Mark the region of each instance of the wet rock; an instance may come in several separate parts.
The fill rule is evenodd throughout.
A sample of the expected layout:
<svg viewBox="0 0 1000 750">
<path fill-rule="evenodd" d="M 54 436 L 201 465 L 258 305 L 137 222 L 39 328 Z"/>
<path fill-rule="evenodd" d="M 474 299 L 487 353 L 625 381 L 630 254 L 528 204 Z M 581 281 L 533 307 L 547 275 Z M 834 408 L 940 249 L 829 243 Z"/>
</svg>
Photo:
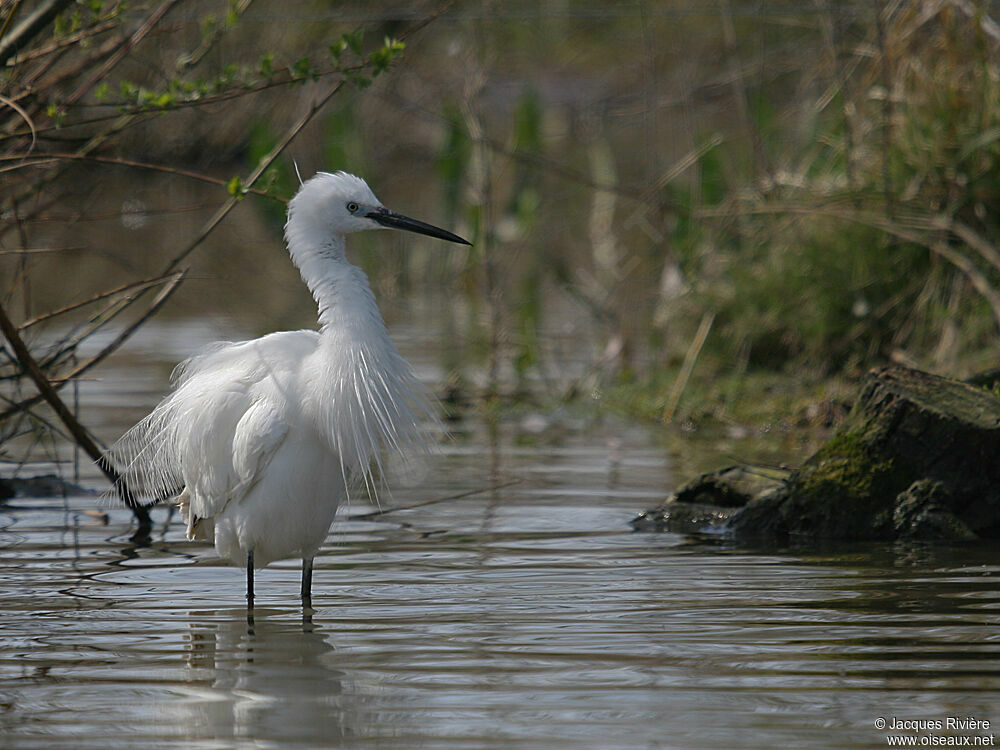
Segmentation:
<svg viewBox="0 0 1000 750">
<path fill-rule="evenodd" d="M 717 506 L 679 502 L 674 496 L 655 508 L 641 514 L 631 521 L 634 529 L 645 531 L 670 531 L 674 533 L 690 534 L 724 532 L 728 527 L 728 521 L 737 510 L 733 508 L 721 508 Z"/>
<path fill-rule="evenodd" d="M 994 391 L 1000 388 L 1000 368 L 993 368 L 988 370 L 978 373 L 968 378 L 965 382 L 976 387 L 983 388 Z"/>
<path fill-rule="evenodd" d="M 721 470 L 705 474 L 681 488 L 676 495 L 677 502 L 690 503 L 698 503 L 731 508 L 741 507 L 762 494 L 781 486 L 788 473 L 784 471 L 742 466 L 732 466 Z"/>
<path fill-rule="evenodd" d="M 738 482 L 744 475 L 731 468 L 702 478 L 678 492 L 675 503 L 685 495 L 699 502 L 738 508 L 726 519 L 726 531 L 737 537 L 788 540 L 829 539 L 852 540 L 958 540 L 1000 537 L 1000 397 L 968 384 L 893 365 L 870 373 L 850 413 L 830 439 L 785 480 L 758 488 Z M 667 502 L 662 513 L 669 517 L 675 511 Z"/>
<path fill-rule="evenodd" d="M 729 521 L 736 512 L 748 504 L 781 489 L 783 485 L 783 473 L 737 465 L 722 470 L 705 474 L 685 485 L 667 500 L 633 520 L 633 526 L 640 530 L 667 530 L 677 533 L 708 533 L 725 530 Z"/>
<path fill-rule="evenodd" d="M 893 515 L 893 525 L 896 538 L 926 541 L 967 541 L 979 538 L 965 522 L 952 511 L 953 501 L 943 483 L 933 480 L 923 479 L 915 482 L 906 490 L 897 497 Z"/>
</svg>

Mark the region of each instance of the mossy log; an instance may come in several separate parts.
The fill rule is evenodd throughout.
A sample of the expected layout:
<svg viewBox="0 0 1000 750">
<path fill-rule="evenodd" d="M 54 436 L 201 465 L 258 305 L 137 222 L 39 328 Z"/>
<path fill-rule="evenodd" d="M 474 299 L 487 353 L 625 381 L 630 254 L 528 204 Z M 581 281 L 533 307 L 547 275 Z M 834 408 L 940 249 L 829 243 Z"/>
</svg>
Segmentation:
<svg viewBox="0 0 1000 750">
<path fill-rule="evenodd" d="M 934 540 L 965 540 L 979 538 L 1000 538 L 1000 397 L 982 388 L 894 365 L 870 372 L 850 413 L 831 438 L 780 485 L 752 495 L 738 511 L 727 515 L 726 529 L 739 538 L 875 540 L 913 539 Z M 706 498 L 693 486 L 673 498 L 677 504 L 684 496 Z M 649 513 L 676 513 L 678 506 L 668 504 Z M 713 475 L 716 485 L 731 469 Z"/>
</svg>

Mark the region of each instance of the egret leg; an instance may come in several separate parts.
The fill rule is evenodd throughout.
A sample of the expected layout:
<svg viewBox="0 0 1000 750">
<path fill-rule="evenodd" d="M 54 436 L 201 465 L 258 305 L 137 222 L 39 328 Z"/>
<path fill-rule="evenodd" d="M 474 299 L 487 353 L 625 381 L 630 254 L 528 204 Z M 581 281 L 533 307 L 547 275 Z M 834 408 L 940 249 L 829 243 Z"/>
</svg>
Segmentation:
<svg viewBox="0 0 1000 750">
<path fill-rule="evenodd" d="M 302 573 L 301 596 L 304 607 L 311 607 L 311 590 L 313 563 L 313 558 L 303 558 Z"/>
<path fill-rule="evenodd" d="M 246 595 L 248 608 L 252 610 L 254 605 L 254 577 L 253 554 L 252 549 L 247 555 L 247 591 Z"/>
</svg>

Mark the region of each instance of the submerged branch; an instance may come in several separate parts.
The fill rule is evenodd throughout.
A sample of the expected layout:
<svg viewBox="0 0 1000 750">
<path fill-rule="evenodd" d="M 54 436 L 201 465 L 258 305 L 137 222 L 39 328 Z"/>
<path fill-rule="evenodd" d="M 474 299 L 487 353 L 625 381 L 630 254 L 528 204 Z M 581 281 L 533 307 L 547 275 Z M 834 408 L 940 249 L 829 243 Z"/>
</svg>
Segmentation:
<svg viewBox="0 0 1000 750">
<path fill-rule="evenodd" d="M 401 506 L 373 511 L 349 516 L 349 520 L 367 520 L 379 518 L 396 511 L 408 510 L 448 501 L 461 499 L 482 494 L 488 492 L 493 492 L 520 483 L 521 479 L 515 479 L 485 487 L 435 498 L 432 498 Z"/>
<path fill-rule="evenodd" d="M 130 494 L 117 470 L 104 458 L 104 454 L 88 431 L 76 418 L 59 396 L 55 388 L 45 375 L 38 363 L 33 357 L 1 304 L 0 307 L 0 328 L 10 344 L 20 365 L 35 384 L 41 396 L 50 406 L 65 426 L 74 440 L 92 459 L 98 467 L 119 491 L 127 504 Z M 147 510 L 130 504 L 140 524 L 140 529 L 149 526 L 150 521 Z"/>
</svg>

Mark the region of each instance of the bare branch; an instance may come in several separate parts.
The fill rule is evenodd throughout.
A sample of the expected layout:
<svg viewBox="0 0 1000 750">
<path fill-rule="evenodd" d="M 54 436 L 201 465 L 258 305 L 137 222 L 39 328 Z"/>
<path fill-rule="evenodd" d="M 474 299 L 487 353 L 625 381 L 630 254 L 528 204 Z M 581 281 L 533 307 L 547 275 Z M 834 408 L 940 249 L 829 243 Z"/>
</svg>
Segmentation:
<svg viewBox="0 0 1000 750">
<path fill-rule="evenodd" d="M 77 90 L 70 94 L 61 106 L 61 111 L 78 101 L 96 85 L 137 45 L 148 35 L 163 18 L 180 0 L 166 0 L 157 7 L 150 15 L 98 70 L 93 73 Z"/>
<path fill-rule="evenodd" d="M 40 152 L 32 155 L 29 161 L 9 167 L 0 167 L 0 173 L 31 166 L 41 166 L 50 161 L 81 161 L 122 166 L 174 175 L 205 183 L 223 186 L 229 181 L 201 173 L 160 164 L 145 162 L 118 157 L 82 153 L 60 152 Z M 266 191 L 257 189 L 249 189 L 245 192 L 287 203 L 287 199 L 272 195 Z M 19 157 L 0 155 L 0 162 L 11 161 Z"/>
<path fill-rule="evenodd" d="M 14 110 L 25 122 L 30 130 L 31 136 L 31 142 L 26 152 L 18 157 L 23 160 L 27 158 L 34 149 L 37 143 L 37 131 L 34 122 L 28 113 L 14 101 L 0 94 L 0 102 Z"/>
<path fill-rule="evenodd" d="M 0 305 L 0 328 L 10 344 L 18 361 L 37 387 L 42 398 L 49 404 L 77 442 L 100 467 L 102 471 L 112 482 L 116 483 L 121 479 L 114 468 L 101 461 L 103 453 L 89 433 L 79 422 L 60 398 L 21 338 L 2 305 Z"/>
<path fill-rule="evenodd" d="M 56 17 L 63 10 L 74 2 L 74 0 L 45 0 L 26 18 L 14 28 L 4 35 L 0 43 L 0 65 L 4 65 L 16 54 L 17 50 L 23 47 L 33 38 L 43 31 Z"/>
<path fill-rule="evenodd" d="M 158 312 L 177 288 L 187 272 L 187 268 L 172 275 L 170 283 L 157 295 L 150 307 L 140 318 L 121 331 L 115 338 L 99 352 L 92 357 L 61 376 L 50 381 L 53 388 L 57 390 L 72 380 L 77 379 L 116 350 L 142 325 Z M 42 400 L 40 395 L 17 403 L 0 413 L 0 423 L 14 414 L 30 408 Z"/>
<path fill-rule="evenodd" d="M 95 303 L 103 299 L 133 290 L 155 286 L 174 279 L 174 275 L 168 276 L 158 276 L 131 282 L 95 295 L 89 298 L 50 312 L 34 317 L 18 326 L 18 331 L 23 331 L 37 324 L 58 316 Z"/>
</svg>

